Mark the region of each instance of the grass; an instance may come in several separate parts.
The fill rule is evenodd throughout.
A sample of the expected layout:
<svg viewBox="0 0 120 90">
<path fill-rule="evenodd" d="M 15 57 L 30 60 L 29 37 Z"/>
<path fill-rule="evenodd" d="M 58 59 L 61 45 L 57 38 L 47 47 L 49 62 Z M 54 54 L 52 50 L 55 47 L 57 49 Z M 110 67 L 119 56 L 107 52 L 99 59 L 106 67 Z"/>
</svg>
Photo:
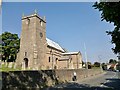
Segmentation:
<svg viewBox="0 0 120 90">
<path fill-rule="evenodd" d="M 2 64 L 1 68 L 0 66 L 0 71 L 4 72 L 15 71 L 20 71 L 22 69 L 15 69 L 12 67 L 13 68 L 9 68 L 7 64 L 5 67 L 5 64 Z"/>
<path fill-rule="evenodd" d="M 14 63 L 13 62 L 12 68 L 7 67 L 10 65 L 6 64 L 8 65 L 2 64 L 2 66 L 0 66 L 0 72 L 4 72 L 15 71 L 25 71 L 20 68 L 15 69 L 14 67 Z M 30 69 L 25 69 L 28 70 L 32 70 Z"/>
</svg>

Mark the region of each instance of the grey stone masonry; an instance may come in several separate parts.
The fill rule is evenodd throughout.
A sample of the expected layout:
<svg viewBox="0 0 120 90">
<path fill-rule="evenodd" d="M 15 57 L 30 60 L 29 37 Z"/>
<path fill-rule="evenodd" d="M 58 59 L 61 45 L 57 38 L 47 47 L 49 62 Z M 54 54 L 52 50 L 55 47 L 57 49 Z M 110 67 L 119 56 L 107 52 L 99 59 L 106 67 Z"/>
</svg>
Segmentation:
<svg viewBox="0 0 120 90">
<path fill-rule="evenodd" d="M 36 14 L 34 14 L 27 16 L 23 16 L 22 19 L 22 29 L 20 41 L 20 49 L 19 53 L 17 57 L 16 64 L 16 68 L 29 69 L 36 69 L 34 70 L 44 68 L 44 65 L 45 67 L 43 60 L 44 62 L 46 51 L 46 46 L 47 48 L 46 43 L 46 23 L 45 18 L 43 19 L 40 17 L 35 13 Z"/>
</svg>

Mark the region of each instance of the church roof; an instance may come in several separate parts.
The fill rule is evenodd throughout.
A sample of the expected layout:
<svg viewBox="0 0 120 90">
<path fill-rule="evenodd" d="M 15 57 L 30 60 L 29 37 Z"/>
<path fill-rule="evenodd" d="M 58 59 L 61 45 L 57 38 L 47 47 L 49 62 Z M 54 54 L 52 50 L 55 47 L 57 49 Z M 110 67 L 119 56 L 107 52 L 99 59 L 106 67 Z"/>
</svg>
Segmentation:
<svg viewBox="0 0 120 90">
<path fill-rule="evenodd" d="M 78 52 L 73 52 L 61 53 L 64 55 L 74 55 L 80 53 L 80 51 Z"/>
<path fill-rule="evenodd" d="M 46 37 L 47 43 L 49 46 L 59 50 L 63 52 L 65 52 L 63 48 L 57 43 L 47 38 Z"/>
</svg>

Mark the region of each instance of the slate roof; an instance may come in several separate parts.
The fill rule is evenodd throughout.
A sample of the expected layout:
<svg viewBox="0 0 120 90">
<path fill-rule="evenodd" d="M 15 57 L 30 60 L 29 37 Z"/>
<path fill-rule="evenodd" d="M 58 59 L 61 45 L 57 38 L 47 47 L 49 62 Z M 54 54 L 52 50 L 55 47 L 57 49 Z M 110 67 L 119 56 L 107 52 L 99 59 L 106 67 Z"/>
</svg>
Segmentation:
<svg viewBox="0 0 120 90">
<path fill-rule="evenodd" d="M 46 37 L 47 43 L 49 46 L 59 50 L 63 52 L 65 52 L 63 48 L 57 43 L 47 38 Z"/>
</svg>

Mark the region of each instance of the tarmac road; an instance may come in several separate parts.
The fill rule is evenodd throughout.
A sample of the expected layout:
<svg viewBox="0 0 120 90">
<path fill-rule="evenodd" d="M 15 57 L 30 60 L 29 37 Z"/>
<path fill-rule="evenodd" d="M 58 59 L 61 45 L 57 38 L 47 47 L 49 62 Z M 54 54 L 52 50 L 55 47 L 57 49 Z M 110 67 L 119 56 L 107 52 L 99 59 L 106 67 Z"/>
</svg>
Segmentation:
<svg viewBox="0 0 120 90">
<path fill-rule="evenodd" d="M 99 75 L 88 78 L 85 79 L 81 81 L 71 82 L 70 82 L 63 84 L 56 85 L 51 88 L 49 88 L 50 90 L 54 88 L 60 88 L 58 89 L 62 88 L 62 90 L 67 90 L 65 89 L 69 90 L 67 89 L 72 90 L 74 89 L 72 88 L 76 89 L 80 88 L 80 90 L 82 89 L 87 90 L 107 90 L 105 89 L 110 90 L 120 90 L 120 72 L 107 71 L 103 74 Z"/>
<path fill-rule="evenodd" d="M 91 87 L 104 87 L 109 88 L 116 89 L 120 90 L 120 72 L 107 71 L 106 73 L 95 77 L 93 77 L 89 79 L 87 79 L 84 81 L 79 82 L 79 84 L 86 84 L 90 86 Z"/>
</svg>

